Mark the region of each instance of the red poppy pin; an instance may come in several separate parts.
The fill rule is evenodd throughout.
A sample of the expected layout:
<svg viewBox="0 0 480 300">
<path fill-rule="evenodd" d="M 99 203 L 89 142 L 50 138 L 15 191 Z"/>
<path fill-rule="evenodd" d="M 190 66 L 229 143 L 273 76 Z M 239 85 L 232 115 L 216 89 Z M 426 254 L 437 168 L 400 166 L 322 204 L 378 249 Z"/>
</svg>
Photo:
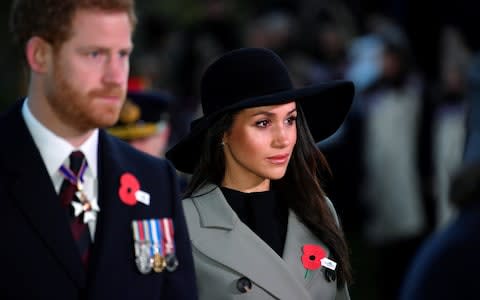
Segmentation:
<svg viewBox="0 0 480 300">
<path fill-rule="evenodd" d="M 137 178 L 133 174 L 126 172 L 120 178 L 120 186 L 118 192 L 121 201 L 127 205 L 133 206 L 138 202 L 144 203 L 145 205 L 149 205 L 150 201 L 150 195 L 140 190 L 140 184 Z"/>
<path fill-rule="evenodd" d="M 309 244 L 305 244 L 302 249 L 303 250 L 303 254 L 301 258 L 303 266 L 306 268 L 305 278 L 308 276 L 309 270 L 314 270 L 318 269 L 321 265 L 321 261 L 327 254 L 326 250 L 321 247 L 317 245 Z"/>
</svg>

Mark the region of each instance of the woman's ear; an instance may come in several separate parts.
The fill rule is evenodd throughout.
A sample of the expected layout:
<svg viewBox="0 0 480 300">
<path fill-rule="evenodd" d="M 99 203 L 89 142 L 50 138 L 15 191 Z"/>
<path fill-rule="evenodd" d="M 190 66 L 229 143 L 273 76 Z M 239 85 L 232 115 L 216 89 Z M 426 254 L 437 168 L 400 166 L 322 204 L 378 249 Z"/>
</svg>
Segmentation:
<svg viewBox="0 0 480 300">
<path fill-rule="evenodd" d="M 51 56 L 52 48 L 50 44 L 40 37 L 34 36 L 27 42 L 25 51 L 26 53 L 26 58 L 29 65 L 32 71 L 38 73 L 44 73 L 48 70 L 48 66 L 50 59 L 51 61 Z"/>
<path fill-rule="evenodd" d="M 224 145 L 228 144 L 228 134 L 229 133 L 225 132 L 222 137 L 220 144 L 223 146 L 226 146 Z"/>
</svg>

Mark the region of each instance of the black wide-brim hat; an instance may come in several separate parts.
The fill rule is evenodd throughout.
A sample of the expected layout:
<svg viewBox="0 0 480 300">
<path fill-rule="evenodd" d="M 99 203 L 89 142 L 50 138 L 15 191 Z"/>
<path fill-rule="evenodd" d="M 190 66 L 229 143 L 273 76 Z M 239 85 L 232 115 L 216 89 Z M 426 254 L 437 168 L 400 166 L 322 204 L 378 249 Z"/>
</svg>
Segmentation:
<svg viewBox="0 0 480 300">
<path fill-rule="evenodd" d="M 191 122 L 190 133 L 182 139 L 167 152 L 166 156 L 178 170 L 187 173 L 193 173 L 201 155 L 202 143 L 208 128 L 226 112 L 254 107 L 281 104 L 295 101 L 300 104 L 310 131 L 315 141 L 318 142 L 333 134 L 340 126 L 348 113 L 352 103 L 354 94 L 354 86 L 352 82 L 340 80 L 310 86 L 302 88 L 294 88 L 287 69 L 285 65 L 277 54 L 270 50 L 261 48 L 242 48 L 226 53 L 211 64 L 206 70 L 202 77 L 201 84 L 201 102 L 204 116 Z"/>
</svg>

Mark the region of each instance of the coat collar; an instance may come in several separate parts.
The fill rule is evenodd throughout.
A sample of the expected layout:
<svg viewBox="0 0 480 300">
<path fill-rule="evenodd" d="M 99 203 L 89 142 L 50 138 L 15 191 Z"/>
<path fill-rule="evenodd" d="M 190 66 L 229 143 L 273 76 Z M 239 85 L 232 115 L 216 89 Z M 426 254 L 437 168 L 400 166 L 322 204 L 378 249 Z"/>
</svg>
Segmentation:
<svg viewBox="0 0 480 300">
<path fill-rule="evenodd" d="M 238 217 L 230 207 L 218 186 L 209 184 L 192 194 L 193 204 L 198 212 L 200 228 L 191 234 L 194 247 L 216 261 L 246 276 L 268 292 L 281 299 L 310 299 L 306 286 L 310 280 L 304 280 L 304 269 L 301 263 L 302 246 L 307 243 L 318 243 L 318 239 L 314 238 L 298 220 L 294 214 L 290 211 L 287 236 L 283 260 L 264 242 L 244 224 L 240 221 Z M 226 234 L 218 234 L 218 229 L 226 230 Z"/>
<path fill-rule="evenodd" d="M 227 202 L 218 186 L 211 184 L 207 184 L 193 194 L 194 201 L 200 217 L 201 226 L 207 228 L 220 228 L 228 230 L 232 230 L 237 222 L 239 222 L 239 218 L 230 207 Z M 218 201 L 219 197 L 221 201 Z"/>
</svg>

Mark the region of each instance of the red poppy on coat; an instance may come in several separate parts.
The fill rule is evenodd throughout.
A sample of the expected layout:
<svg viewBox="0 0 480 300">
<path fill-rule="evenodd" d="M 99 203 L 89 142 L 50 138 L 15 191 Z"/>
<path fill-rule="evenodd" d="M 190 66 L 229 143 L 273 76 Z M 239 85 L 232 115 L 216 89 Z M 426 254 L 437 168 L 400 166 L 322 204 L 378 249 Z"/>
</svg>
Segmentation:
<svg viewBox="0 0 480 300">
<path fill-rule="evenodd" d="M 120 185 L 118 193 L 120 198 L 125 204 L 133 206 L 137 203 L 136 195 L 135 195 L 138 190 L 139 192 L 140 186 L 140 185 L 137 179 L 133 174 L 129 173 L 124 173 L 120 178 Z"/>
<path fill-rule="evenodd" d="M 319 246 L 317 245 L 307 244 L 303 246 L 303 255 L 301 259 L 304 267 L 309 270 L 315 270 L 319 268 L 321 264 L 321 259 L 322 259 L 327 256 L 326 255 L 326 250 Z"/>
</svg>

